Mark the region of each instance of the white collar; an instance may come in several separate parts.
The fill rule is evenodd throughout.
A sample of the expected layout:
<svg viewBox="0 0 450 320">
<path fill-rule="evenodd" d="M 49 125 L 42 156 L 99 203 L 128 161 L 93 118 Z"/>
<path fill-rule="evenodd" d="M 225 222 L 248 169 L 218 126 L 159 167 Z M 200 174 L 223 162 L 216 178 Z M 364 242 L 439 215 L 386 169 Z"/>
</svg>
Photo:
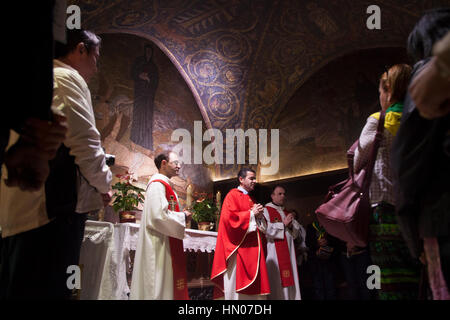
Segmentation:
<svg viewBox="0 0 450 320">
<path fill-rule="evenodd" d="M 74 68 L 58 59 L 54 59 L 53 62 L 53 68 L 60 68 L 67 69 L 71 71 L 76 74 L 79 78 L 79 80 L 87 86 L 87 84 L 85 80 L 78 71 Z"/>
<path fill-rule="evenodd" d="M 272 207 L 272 208 L 283 211 L 284 210 L 284 206 L 280 206 L 273 203 L 274 202 L 270 202 L 265 205 L 271 207 Z"/>
<path fill-rule="evenodd" d="M 248 194 L 248 191 L 243 188 L 244 187 L 239 186 L 236 188 L 245 194 Z"/>
<path fill-rule="evenodd" d="M 78 71 L 69 65 L 65 63 L 58 59 L 54 59 L 53 61 L 54 67 L 60 67 L 64 68 L 69 69 L 78 73 Z"/>
<path fill-rule="evenodd" d="M 153 175 L 150 179 L 148 183 L 149 184 L 153 181 L 158 179 L 161 180 L 166 181 L 164 182 L 169 183 L 169 185 L 171 185 L 170 180 L 167 176 L 164 175 L 159 173 L 157 173 Z"/>
</svg>

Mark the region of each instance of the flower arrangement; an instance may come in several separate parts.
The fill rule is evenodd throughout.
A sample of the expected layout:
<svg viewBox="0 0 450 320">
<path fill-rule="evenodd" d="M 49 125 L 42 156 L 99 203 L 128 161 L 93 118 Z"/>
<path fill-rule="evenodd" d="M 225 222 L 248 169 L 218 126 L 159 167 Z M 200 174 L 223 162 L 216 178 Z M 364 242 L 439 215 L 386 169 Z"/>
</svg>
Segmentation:
<svg viewBox="0 0 450 320">
<path fill-rule="evenodd" d="M 131 183 L 138 180 L 132 178 L 132 174 L 128 173 L 124 175 L 117 174 L 116 176 L 121 180 L 111 187 L 116 190 L 115 197 L 113 203 L 113 207 L 116 212 L 136 210 L 139 203 L 143 203 L 145 198 L 143 193 L 145 190 L 141 188 L 135 186 Z"/>
<path fill-rule="evenodd" d="M 212 194 L 202 193 L 195 193 L 194 195 L 197 199 L 194 204 L 192 208 L 193 212 L 192 219 L 198 223 L 201 222 L 215 222 L 216 220 L 217 207 Z"/>
</svg>

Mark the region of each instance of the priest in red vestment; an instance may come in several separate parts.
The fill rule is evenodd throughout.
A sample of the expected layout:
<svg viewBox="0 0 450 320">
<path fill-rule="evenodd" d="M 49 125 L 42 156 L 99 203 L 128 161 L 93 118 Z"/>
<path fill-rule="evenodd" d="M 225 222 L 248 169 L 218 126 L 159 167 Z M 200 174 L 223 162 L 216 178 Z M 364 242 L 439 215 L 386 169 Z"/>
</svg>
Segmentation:
<svg viewBox="0 0 450 320">
<path fill-rule="evenodd" d="M 226 300 L 258 299 L 265 299 L 270 292 L 269 283 L 265 259 L 265 236 L 261 231 L 265 231 L 266 221 L 263 215 L 263 206 L 255 202 L 248 193 L 253 190 L 256 183 L 256 174 L 252 169 L 244 168 L 238 173 L 239 187 L 231 190 L 224 199 L 221 212 L 216 247 L 211 275 L 211 279 L 223 293 Z"/>
</svg>

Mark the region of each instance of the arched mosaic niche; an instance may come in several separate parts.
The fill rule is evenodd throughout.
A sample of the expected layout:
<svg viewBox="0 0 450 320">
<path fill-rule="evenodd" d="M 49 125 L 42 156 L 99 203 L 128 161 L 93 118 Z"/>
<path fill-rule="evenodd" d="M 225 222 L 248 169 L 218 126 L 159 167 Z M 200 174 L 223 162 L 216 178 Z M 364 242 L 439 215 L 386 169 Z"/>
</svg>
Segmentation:
<svg viewBox="0 0 450 320">
<path fill-rule="evenodd" d="M 150 176 L 157 172 L 154 162 L 155 156 L 164 150 L 173 148 L 178 142 L 171 139 L 172 132 L 177 129 L 187 129 L 193 137 L 194 121 L 201 122 L 204 131 L 205 127 L 202 115 L 190 90 L 183 78 L 167 56 L 152 42 L 144 38 L 133 35 L 108 33 L 99 35 L 102 39 L 101 54 L 98 67 L 98 73 L 90 84 L 97 127 L 101 134 L 103 144 L 107 153 L 116 155 L 116 162 L 112 169 L 114 174 L 131 172 L 141 185 L 145 186 Z M 187 164 L 182 167 L 179 177 L 172 179 L 179 195 L 184 199 L 187 185 L 192 184 L 195 190 L 211 191 L 212 187 L 209 170 L 203 165 Z"/>
</svg>

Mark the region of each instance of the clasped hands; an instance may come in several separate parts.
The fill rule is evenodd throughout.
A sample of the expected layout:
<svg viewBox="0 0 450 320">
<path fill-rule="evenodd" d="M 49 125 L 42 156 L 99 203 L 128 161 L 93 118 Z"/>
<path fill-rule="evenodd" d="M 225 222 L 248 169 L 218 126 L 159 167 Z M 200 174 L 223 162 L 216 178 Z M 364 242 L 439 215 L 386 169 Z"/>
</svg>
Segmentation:
<svg viewBox="0 0 450 320">
<path fill-rule="evenodd" d="M 150 82 L 150 80 L 148 74 L 149 73 L 143 72 L 139 74 L 139 78 L 148 82 Z"/>
<path fill-rule="evenodd" d="M 283 220 L 283 224 L 284 222 L 285 227 L 290 227 L 292 226 L 292 222 L 295 218 L 295 214 L 294 212 L 290 212 L 290 214 L 289 212 Z"/>
<path fill-rule="evenodd" d="M 262 216 L 263 216 L 264 207 L 260 204 L 254 204 L 251 209 L 251 211 L 257 219 L 258 218 Z M 286 227 L 290 227 L 292 224 L 292 222 L 295 218 L 295 213 L 293 212 L 289 212 L 283 220 L 283 222 Z"/>
<path fill-rule="evenodd" d="M 54 121 L 47 121 L 34 118 L 27 119 L 21 132 L 19 140 L 9 148 L 5 155 L 5 162 L 8 172 L 8 177 L 5 181 L 5 184 L 10 187 L 18 187 L 24 191 L 36 191 L 40 189 L 48 177 L 49 171 L 48 161 L 54 158 L 58 149 L 65 138 L 67 130 L 66 117 L 59 115 L 54 115 Z"/>
<path fill-rule="evenodd" d="M 262 217 L 263 216 L 264 208 L 261 204 L 254 204 L 251 209 L 251 211 L 256 218 Z"/>
</svg>

